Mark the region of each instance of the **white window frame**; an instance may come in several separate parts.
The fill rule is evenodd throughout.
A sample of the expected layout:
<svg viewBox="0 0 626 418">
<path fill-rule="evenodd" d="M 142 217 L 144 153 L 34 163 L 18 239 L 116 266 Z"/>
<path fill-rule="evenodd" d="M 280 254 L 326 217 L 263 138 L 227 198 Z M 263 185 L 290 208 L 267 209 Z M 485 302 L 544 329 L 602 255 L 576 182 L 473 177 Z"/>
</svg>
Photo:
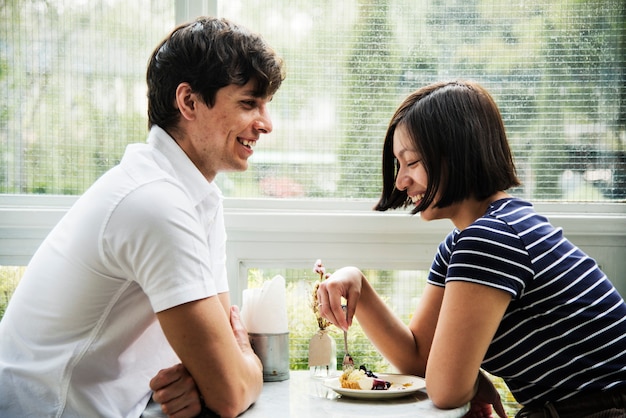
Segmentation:
<svg viewBox="0 0 626 418">
<path fill-rule="evenodd" d="M 425 270 L 429 268 L 437 246 L 452 227 L 449 221 L 425 222 L 402 211 L 383 213 L 372 211 L 373 201 L 243 199 L 226 198 L 225 213 L 228 238 L 227 251 L 227 267 L 233 303 L 240 304 L 241 293 L 247 286 L 248 268 L 312 268 L 314 260 L 321 257 L 330 270 L 345 265 L 355 265 L 362 268 L 407 270 L 414 269 Z M 552 223 L 563 228 L 567 237 L 591 256 L 595 258 L 622 294 L 626 296 L 626 203 L 589 203 L 542 202 L 534 204 L 538 211 L 548 217 Z M 46 235 L 76 200 L 78 196 L 32 195 L 6 195 L 0 195 L 0 265 L 26 265 Z M 217 15 L 218 0 L 175 0 L 176 23 L 187 21 L 199 15 Z"/>
<path fill-rule="evenodd" d="M 227 251 L 227 267 L 233 304 L 241 304 L 241 291 L 247 287 L 248 268 L 312 268 L 314 261 L 319 257 L 330 270 L 346 265 L 355 265 L 362 268 L 408 270 L 414 269 L 427 270 L 439 243 L 453 226 L 448 220 L 426 222 L 403 211 L 376 212 L 371 209 L 375 201 L 282 200 L 274 199 L 241 199 L 225 198 L 225 213 L 228 238 Z M 585 204 L 581 203 L 540 203 L 534 203 L 538 211 L 547 216 L 554 225 L 562 227 L 568 238 L 597 260 L 622 295 L 626 295 L 626 203 Z M 27 265 L 40 243 L 78 197 L 46 195 L 0 195 L 0 265 Z"/>
</svg>

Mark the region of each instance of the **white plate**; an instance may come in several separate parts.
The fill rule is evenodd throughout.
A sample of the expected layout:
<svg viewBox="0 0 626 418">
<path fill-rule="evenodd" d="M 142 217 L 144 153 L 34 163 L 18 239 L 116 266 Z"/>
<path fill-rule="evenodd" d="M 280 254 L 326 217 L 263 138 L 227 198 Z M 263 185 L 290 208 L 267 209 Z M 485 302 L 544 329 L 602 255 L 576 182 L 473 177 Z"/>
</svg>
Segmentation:
<svg viewBox="0 0 626 418">
<path fill-rule="evenodd" d="M 425 380 L 419 377 L 410 375 L 392 374 L 387 374 L 377 373 L 378 379 L 391 382 L 391 386 L 386 390 L 366 390 L 342 388 L 338 377 L 325 380 L 323 385 L 342 395 L 350 398 L 375 399 L 396 398 L 406 396 L 425 388 Z"/>
</svg>

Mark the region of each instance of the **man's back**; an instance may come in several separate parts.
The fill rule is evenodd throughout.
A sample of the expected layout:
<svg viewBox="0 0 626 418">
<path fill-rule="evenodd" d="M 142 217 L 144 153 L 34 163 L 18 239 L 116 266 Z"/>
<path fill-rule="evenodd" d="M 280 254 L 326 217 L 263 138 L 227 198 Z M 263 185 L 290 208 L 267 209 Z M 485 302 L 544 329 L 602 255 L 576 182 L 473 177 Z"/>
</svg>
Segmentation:
<svg viewBox="0 0 626 418">
<path fill-rule="evenodd" d="M 41 416 L 101 416 L 107 412 L 112 416 L 139 416 L 150 395 L 148 380 L 161 369 L 178 362 L 156 319 L 155 310 L 180 303 L 179 296 L 185 301 L 207 296 L 206 289 L 218 290 L 203 283 L 206 276 L 184 273 L 184 266 L 192 263 L 173 264 L 166 255 L 181 259 L 186 250 L 175 243 L 176 226 L 165 231 L 158 224 L 167 224 L 176 219 L 172 211 L 187 211 L 200 242 L 207 243 L 207 225 L 202 225 L 191 198 L 169 171 L 173 166 L 163 153 L 149 145 L 137 144 L 130 147 L 121 164 L 104 175 L 80 198 L 48 236 L 36 253 L 13 297 L 0 327 L 0 380 L 4 389 L 0 395 L 0 411 L 6 406 L 14 405 L 19 414 L 30 413 Z M 162 132 L 162 144 L 177 147 L 173 141 Z M 187 286 L 184 280 L 172 281 L 170 277 L 188 276 Z M 206 189 L 212 189 L 202 178 L 197 180 Z M 161 234 L 169 234 L 170 240 L 159 238 Z M 226 282 L 225 276 L 219 289 L 224 290 Z M 207 264 L 205 271 L 214 270 Z M 178 236 L 188 239 L 186 233 Z"/>
</svg>

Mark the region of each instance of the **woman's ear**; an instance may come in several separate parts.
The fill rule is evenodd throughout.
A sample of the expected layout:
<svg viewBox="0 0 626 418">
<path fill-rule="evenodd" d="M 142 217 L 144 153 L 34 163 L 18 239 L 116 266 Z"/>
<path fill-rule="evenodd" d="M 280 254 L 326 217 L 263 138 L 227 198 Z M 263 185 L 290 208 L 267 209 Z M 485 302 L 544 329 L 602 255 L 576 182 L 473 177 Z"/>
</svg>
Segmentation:
<svg viewBox="0 0 626 418">
<path fill-rule="evenodd" d="M 193 120 L 195 117 L 195 112 L 197 109 L 197 104 L 198 98 L 195 92 L 194 93 L 189 84 L 185 82 L 178 85 L 175 95 L 175 105 L 179 110 L 183 118 L 187 120 Z"/>
</svg>

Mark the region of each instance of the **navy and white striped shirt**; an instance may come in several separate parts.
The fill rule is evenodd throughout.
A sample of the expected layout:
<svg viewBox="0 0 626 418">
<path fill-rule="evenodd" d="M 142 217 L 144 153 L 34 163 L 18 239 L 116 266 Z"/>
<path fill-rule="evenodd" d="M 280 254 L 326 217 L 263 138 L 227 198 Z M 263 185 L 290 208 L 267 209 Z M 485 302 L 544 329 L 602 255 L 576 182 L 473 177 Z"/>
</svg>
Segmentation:
<svg viewBox="0 0 626 418">
<path fill-rule="evenodd" d="M 451 281 L 467 281 L 501 289 L 512 295 L 512 299 L 481 366 L 487 371 L 504 379 L 517 401 L 523 405 L 541 404 L 571 398 L 581 391 L 596 391 L 626 385 L 626 303 L 593 260 L 565 238 L 560 228 L 553 227 L 545 217 L 538 215 L 530 203 L 514 198 L 498 200 L 491 205 L 486 214 L 463 231 L 453 230 L 440 245 L 431 268 L 428 281 L 433 285 L 442 286 Z"/>
</svg>

